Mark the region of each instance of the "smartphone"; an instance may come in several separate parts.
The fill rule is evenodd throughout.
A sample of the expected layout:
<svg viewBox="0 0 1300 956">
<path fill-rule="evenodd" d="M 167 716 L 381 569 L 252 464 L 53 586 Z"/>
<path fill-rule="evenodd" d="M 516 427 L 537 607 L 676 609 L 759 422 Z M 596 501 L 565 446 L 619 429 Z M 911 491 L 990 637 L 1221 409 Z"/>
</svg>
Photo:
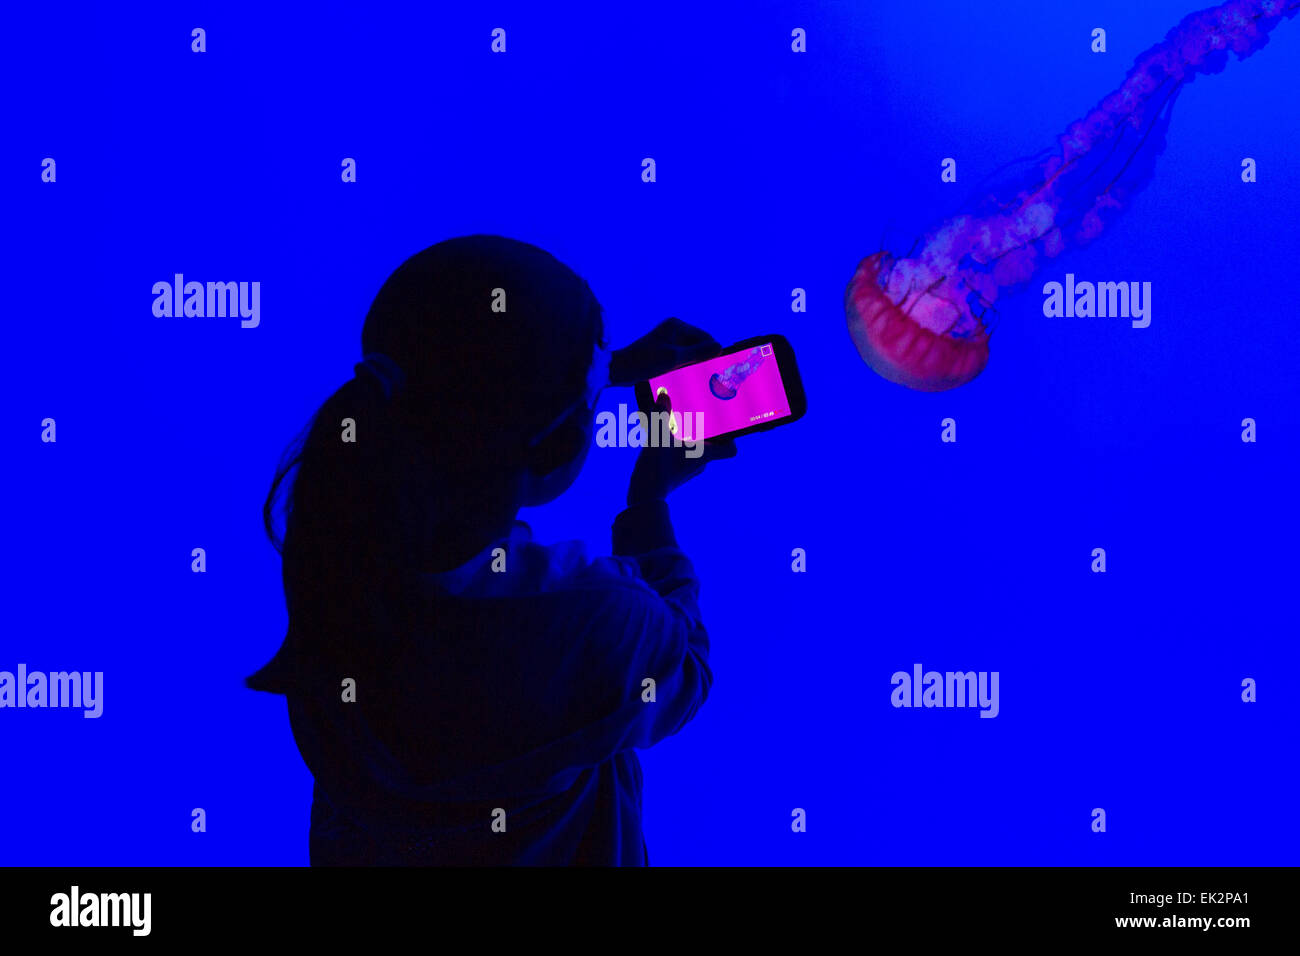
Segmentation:
<svg viewBox="0 0 1300 956">
<path fill-rule="evenodd" d="M 635 392 L 639 408 L 650 413 L 658 396 L 666 392 L 671 402 L 670 432 L 684 441 L 734 437 L 773 428 L 797 420 L 806 412 L 806 399 L 793 351 L 783 335 L 759 336 L 733 344 L 711 359 L 683 366 L 636 385 Z"/>
</svg>

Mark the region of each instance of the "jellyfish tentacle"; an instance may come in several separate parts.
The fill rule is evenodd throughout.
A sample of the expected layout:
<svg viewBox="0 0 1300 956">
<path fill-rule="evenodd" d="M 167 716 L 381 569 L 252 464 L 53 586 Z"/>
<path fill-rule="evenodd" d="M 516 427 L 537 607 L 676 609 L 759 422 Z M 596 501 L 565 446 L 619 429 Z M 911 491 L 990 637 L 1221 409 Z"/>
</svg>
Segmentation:
<svg viewBox="0 0 1300 956">
<path fill-rule="evenodd" d="M 1157 112 L 1156 117 L 1148 127 L 1142 138 L 1122 167 L 1107 185 L 1100 195 L 1108 194 L 1119 178 L 1129 167 L 1145 143 L 1150 134 L 1159 122 L 1160 114 L 1164 111 L 1165 107 L 1181 88 L 1184 81 L 1180 80 L 1175 84 Z"/>
<path fill-rule="evenodd" d="M 1115 141 L 1110 150 L 1098 163 L 1079 183 L 1085 182 L 1089 179 L 1108 163 L 1118 149 L 1128 128 L 1127 120 L 1138 112 L 1136 107 L 1115 120 L 1114 126 L 1119 130 L 1119 135 L 1115 137 Z M 1147 127 L 1148 131 L 1159 120 L 1158 112 Z M 1161 80 L 1156 89 L 1168 82 L 1169 76 Z M 1140 148 L 1140 144 L 1135 148 Z"/>
</svg>

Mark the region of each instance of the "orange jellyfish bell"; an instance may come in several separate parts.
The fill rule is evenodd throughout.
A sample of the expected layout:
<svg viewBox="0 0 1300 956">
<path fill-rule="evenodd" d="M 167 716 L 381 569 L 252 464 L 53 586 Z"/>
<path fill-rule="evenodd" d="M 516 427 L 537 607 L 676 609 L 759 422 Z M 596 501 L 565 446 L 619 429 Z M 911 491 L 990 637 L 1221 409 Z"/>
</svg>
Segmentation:
<svg viewBox="0 0 1300 956">
<path fill-rule="evenodd" d="M 883 251 L 862 259 L 846 291 L 845 305 L 849 332 L 863 360 L 883 378 L 919 391 L 941 391 L 955 388 L 972 380 L 982 371 L 988 359 L 988 330 L 979 324 L 962 335 L 954 335 L 951 329 L 932 329 L 913 317 L 888 296 L 880 281 L 881 269 L 888 255 Z"/>
</svg>

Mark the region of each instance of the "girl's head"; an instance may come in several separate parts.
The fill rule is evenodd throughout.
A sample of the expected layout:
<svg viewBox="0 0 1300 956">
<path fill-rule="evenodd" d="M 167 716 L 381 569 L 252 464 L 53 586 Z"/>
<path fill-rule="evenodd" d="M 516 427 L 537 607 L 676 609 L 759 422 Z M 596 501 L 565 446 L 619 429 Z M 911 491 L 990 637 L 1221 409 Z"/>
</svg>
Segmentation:
<svg viewBox="0 0 1300 956">
<path fill-rule="evenodd" d="M 362 331 L 362 352 L 389 355 L 405 374 L 405 385 L 392 400 L 390 411 L 423 446 L 436 450 L 435 466 L 449 478 L 483 478 L 487 473 L 518 472 L 531 479 L 547 475 L 580 457 L 587 446 L 581 411 L 595 354 L 603 344 L 602 309 L 585 281 L 547 252 L 526 243 L 495 236 L 477 235 L 444 241 L 409 258 L 387 279 L 371 306 Z"/>
<path fill-rule="evenodd" d="M 346 619 L 359 623 L 377 606 L 392 607 L 414 574 L 458 566 L 505 531 L 520 507 L 549 501 L 573 483 L 591 442 L 596 369 L 604 349 L 602 309 L 585 281 L 547 252 L 526 243 L 488 234 L 445 240 L 410 257 L 383 283 L 366 316 L 361 339 L 364 360 L 353 377 L 328 398 L 282 461 L 263 510 L 268 533 L 282 551 L 291 626 L 342 625 Z M 284 515 L 283 539 L 276 532 L 277 510 Z"/>
</svg>

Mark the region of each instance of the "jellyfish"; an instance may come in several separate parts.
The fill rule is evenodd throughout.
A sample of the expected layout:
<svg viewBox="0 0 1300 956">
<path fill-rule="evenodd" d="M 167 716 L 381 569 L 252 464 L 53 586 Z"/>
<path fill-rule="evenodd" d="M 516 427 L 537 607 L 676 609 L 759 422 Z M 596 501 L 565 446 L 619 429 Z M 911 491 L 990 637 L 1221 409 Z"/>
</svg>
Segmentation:
<svg viewBox="0 0 1300 956">
<path fill-rule="evenodd" d="M 972 211 L 956 215 L 922 237 L 903 258 L 882 250 L 861 260 L 846 290 L 845 305 L 849 333 L 865 363 L 885 379 L 919 391 L 943 391 L 972 381 L 987 365 L 999 291 L 1027 282 L 1046 260 L 1091 241 L 1150 179 L 1156 157 L 1161 153 L 1172 108 L 1180 90 L 1198 74 L 1219 73 L 1227 63 L 1229 50 L 1242 59 L 1264 46 L 1273 27 L 1300 12 L 1300 0 L 1230 0 L 1225 4 L 1188 15 L 1157 44 L 1138 56 L 1122 85 L 1059 135 L 1055 146 L 997 171 L 992 188 L 978 189 Z"/>
<path fill-rule="evenodd" d="M 742 361 L 735 363 L 718 373 L 714 373 L 709 380 L 709 389 L 714 396 L 723 400 L 729 400 L 735 397 L 741 384 L 765 361 L 766 357 L 762 352 L 760 347 L 755 347 L 748 352 Z"/>
</svg>

